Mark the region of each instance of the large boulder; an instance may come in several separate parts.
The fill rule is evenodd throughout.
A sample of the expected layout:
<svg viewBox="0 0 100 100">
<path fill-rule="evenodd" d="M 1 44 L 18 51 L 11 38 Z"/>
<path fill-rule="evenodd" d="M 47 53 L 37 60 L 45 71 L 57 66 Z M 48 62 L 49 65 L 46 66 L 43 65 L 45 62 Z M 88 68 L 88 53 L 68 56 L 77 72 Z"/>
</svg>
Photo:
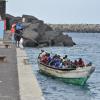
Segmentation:
<svg viewBox="0 0 100 100">
<path fill-rule="evenodd" d="M 28 46 L 28 43 L 30 43 L 30 45 L 33 45 L 31 46 L 36 45 L 36 41 L 38 45 L 39 42 L 40 44 L 41 37 L 44 36 L 45 36 L 45 32 L 47 31 L 51 31 L 52 29 L 49 25 L 45 24 L 44 23 L 44 22 L 40 20 L 33 16 L 28 15 L 24 15 L 23 14 L 22 19 L 24 18 L 24 22 L 23 25 L 25 28 L 23 32 L 23 36 L 26 38 L 28 38 L 28 40 L 25 40 L 24 45 L 27 46 Z M 35 40 L 35 43 L 33 43 L 33 40 Z M 29 41 L 30 39 L 31 43 Z"/>
<path fill-rule="evenodd" d="M 67 35 L 64 35 L 62 32 L 58 31 L 54 31 L 50 26 L 46 24 L 41 20 L 40 20 L 37 18 L 33 16 L 29 15 L 24 15 L 21 17 L 16 17 L 9 15 L 7 15 L 9 18 L 10 25 L 15 22 L 22 22 L 22 23 L 24 27 L 23 33 L 24 41 L 24 46 L 31 46 L 29 47 L 38 46 L 73 46 L 75 44 L 72 39 L 72 38 Z"/>
<path fill-rule="evenodd" d="M 44 23 L 42 20 L 40 20 L 33 16 L 29 15 L 24 15 L 23 14 L 22 19 L 24 18 L 24 22 L 27 23 L 31 23 L 33 28 L 33 30 L 37 31 L 40 35 L 42 35 L 46 32 L 44 31 L 51 31 L 52 29 L 49 25 L 45 24 Z"/>
<path fill-rule="evenodd" d="M 42 36 L 41 41 L 48 41 L 49 45 L 54 46 L 73 46 L 75 44 L 72 39 L 72 38 L 67 35 L 64 35 L 62 32 L 58 31 L 47 31 L 43 37 Z"/>
<path fill-rule="evenodd" d="M 30 23 L 38 21 L 39 20 L 35 17 L 30 15 L 22 15 L 22 18 L 24 18 L 24 20 L 26 23 Z"/>
<path fill-rule="evenodd" d="M 36 41 L 39 35 L 38 31 L 37 30 L 38 25 L 36 25 L 29 23 L 22 23 L 24 27 L 23 34 L 24 39 L 25 37 L 24 42 L 24 46 L 28 46 L 31 47 L 36 45 L 37 41 Z"/>
</svg>

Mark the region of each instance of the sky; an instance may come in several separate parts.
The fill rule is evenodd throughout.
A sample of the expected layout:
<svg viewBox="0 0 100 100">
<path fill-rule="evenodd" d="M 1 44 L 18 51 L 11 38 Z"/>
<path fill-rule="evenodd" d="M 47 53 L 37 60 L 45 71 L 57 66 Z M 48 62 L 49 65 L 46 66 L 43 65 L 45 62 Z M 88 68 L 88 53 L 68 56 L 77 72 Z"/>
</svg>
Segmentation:
<svg viewBox="0 0 100 100">
<path fill-rule="evenodd" d="M 7 2 L 6 7 L 7 5 L 6 13 L 16 16 L 22 16 L 23 14 L 30 15 L 34 16 L 41 20 L 42 20 L 46 23 L 53 24 L 100 24 L 100 0 L 7 0 Z"/>
</svg>

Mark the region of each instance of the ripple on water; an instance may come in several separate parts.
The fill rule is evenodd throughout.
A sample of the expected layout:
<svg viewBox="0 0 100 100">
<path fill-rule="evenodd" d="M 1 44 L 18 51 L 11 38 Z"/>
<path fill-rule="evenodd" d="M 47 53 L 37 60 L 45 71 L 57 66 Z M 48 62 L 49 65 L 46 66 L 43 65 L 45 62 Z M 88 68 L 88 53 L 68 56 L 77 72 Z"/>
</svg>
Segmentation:
<svg viewBox="0 0 100 100">
<path fill-rule="evenodd" d="M 40 48 L 40 49 L 34 48 L 26 48 L 26 51 L 30 59 L 30 63 L 32 64 L 33 70 L 36 75 L 37 79 L 38 80 L 43 92 L 44 96 L 46 100 L 100 100 L 100 43 L 97 41 L 100 40 L 100 34 L 96 34 L 90 33 L 89 34 L 85 33 L 74 33 L 76 34 L 70 33 L 70 37 L 71 35 L 74 41 L 75 41 L 77 45 L 67 48 L 69 47 L 58 47 Z M 69 84 L 66 84 L 58 80 L 54 79 L 50 77 L 48 77 L 39 73 L 39 69 L 37 64 L 37 60 L 36 60 L 41 49 L 42 49 L 46 50 L 48 52 L 53 53 L 51 54 L 55 53 L 59 54 L 63 56 L 66 54 L 67 54 L 69 58 L 74 60 L 75 59 L 81 57 L 89 61 L 92 61 L 94 66 L 96 67 L 96 69 L 92 76 L 88 80 L 86 85 L 82 87 Z"/>
</svg>

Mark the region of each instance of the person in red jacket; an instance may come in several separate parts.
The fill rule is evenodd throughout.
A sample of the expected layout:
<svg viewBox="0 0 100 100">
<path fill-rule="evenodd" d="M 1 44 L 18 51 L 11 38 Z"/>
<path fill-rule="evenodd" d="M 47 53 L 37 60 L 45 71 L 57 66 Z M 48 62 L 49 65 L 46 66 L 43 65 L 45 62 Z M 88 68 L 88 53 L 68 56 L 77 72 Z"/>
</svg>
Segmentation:
<svg viewBox="0 0 100 100">
<path fill-rule="evenodd" d="M 78 61 L 76 60 L 75 59 L 74 64 L 77 68 L 78 66 Z"/>
<path fill-rule="evenodd" d="M 49 63 L 48 62 L 48 55 L 43 55 L 41 59 L 41 62 L 45 64 Z"/>
<path fill-rule="evenodd" d="M 12 42 L 14 45 L 15 41 L 14 36 L 15 32 L 15 28 L 16 24 L 14 24 L 16 23 L 12 24 L 11 31 L 10 29 L 11 32 L 11 36 Z"/>
</svg>

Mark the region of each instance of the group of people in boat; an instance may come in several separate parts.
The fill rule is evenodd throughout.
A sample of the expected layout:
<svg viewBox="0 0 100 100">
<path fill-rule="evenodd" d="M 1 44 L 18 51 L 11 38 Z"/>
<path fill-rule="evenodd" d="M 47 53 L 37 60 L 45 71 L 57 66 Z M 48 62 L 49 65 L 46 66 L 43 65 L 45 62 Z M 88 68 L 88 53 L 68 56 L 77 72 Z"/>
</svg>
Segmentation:
<svg viewBox="0 0 100 100">
<path fill-rule="evenodd" d="M 71 61 L 70 58 L 69 60 L 67 55 L 63 56 L 65 57 L 61 57 L 61 56 L 56 54 L 52 56 L 52 55 L 49 54 L 51 53 L 48 53 L 43 50 L 41 50 L 41 52 L 38 57 L 38 59 L 39 59 L 41 63 L 54 67 L 59 68 L 71 68 L 84 67 L 85 66 L 84 62 L 82 58 L 79 58 L 79 60 Z"/>
</svg>

